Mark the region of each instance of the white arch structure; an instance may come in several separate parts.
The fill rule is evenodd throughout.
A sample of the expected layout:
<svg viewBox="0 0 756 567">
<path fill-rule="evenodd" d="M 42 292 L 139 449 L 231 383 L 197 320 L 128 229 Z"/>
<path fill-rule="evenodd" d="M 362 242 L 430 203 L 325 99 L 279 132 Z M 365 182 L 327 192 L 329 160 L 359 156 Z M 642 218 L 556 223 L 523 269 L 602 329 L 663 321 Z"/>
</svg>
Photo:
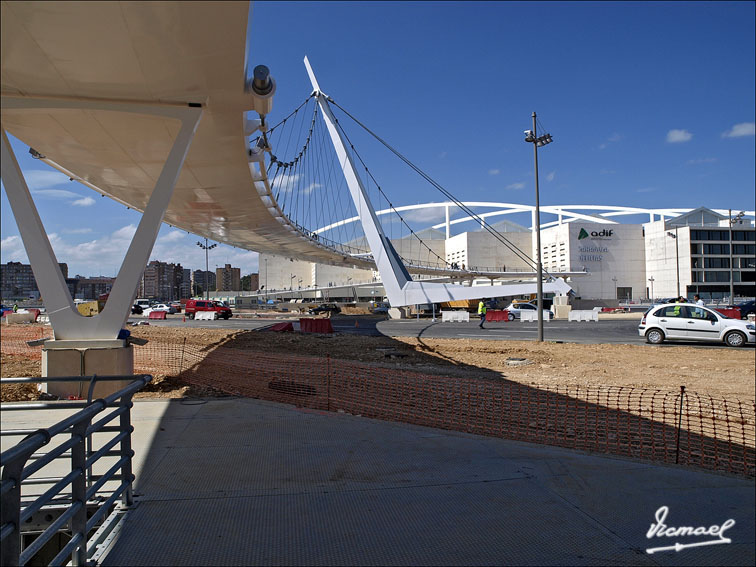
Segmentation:
<svg viewBox="0 0 756 567">
<path fill-rule="evenodd" d="M 651 208 L 597 205 L 542 205 L 540 209 L 542 214 L 553 214 L 558 216 L 559 220 L 541 224 L 542 229 L 559 224 L 583 221 L 610 224 L 619 224 L 612 217 L 636 215 L 649 215 L 649 221 L 672 218 L 692 211 L 692 208 Z M 447 239 L 450 235 L 450 226 L 467 222 L 477 222 L 476 218 L 468 215 L 452 219 L 451 211 L 458 208 L 457 204 L 450 201 L 408 205 L 376 211 L 376 215 L 380 216 L 414 210 L 441 208 L 445 210 L 445 221 L 430 226 L 434 229 L 445 228 Z M 495 209 L 487 212 L 476 213 L 479 218 L 484 219 L 518 213 L 529 212 L 533 221 L 535 217 L 535 206 L 515 203 L 467 201 L 462 203 L 465 207 Z M 332 229 L 361 220 L 357 215 L 314 230 L 314 234 L 322 234 Z M 711 209 L 717 213 L 725 216 L 730 212 L 726 209 Z M 744 211 L 746 218 L 754 219 L 756 211 Z M 529 228 L 533 231 L 534 221 Z"/>
</svg>

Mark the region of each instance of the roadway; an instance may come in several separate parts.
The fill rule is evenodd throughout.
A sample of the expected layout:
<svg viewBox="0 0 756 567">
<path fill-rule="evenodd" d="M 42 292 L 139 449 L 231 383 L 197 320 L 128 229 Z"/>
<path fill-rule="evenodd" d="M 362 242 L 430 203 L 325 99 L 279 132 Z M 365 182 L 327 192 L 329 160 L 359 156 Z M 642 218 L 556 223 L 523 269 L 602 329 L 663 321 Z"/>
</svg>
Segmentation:
<svg viewBox="0 0 756 567">
<path fill-rule="evenodd" d="M 524 323 L 519 321 L 487 323 L 484 329 L 479 329 L 477 319 L 466 323 L 441 323 L 439 318 L 435 322 L 428 318 L 397 320 L 388 320 L 383 317 L 366 315 L 337 315 L 331 319 L 335 331 L 340 333 L 368 336 L 410 337 L 460 339 L 511 340 L 537 340 L 537 323 Z M 638 335 L 638 319 L 618 319 L 593 322 L 552 321 L 544 323 L 544 340 L 552 342 L 591 344 L 623 344 L 646 345 L 645 339 Z M 259 330 L 282 321 L 299 321 L 291 317 L 271 318 L 237 317 L 227 320 L 205 321 L 184 320 L 178 313 L 163 321 L 151 320 L 149 325 L 171 327 L 220 328 L 243 330 Z M 663 347 L 682 344 L 707 348 L 729 348 L 719 343 L 686 343 L 678 342 L 659 345 Z M 145 321 L 145 317 L 130 317 L 129 322 Z"/>
</svg>

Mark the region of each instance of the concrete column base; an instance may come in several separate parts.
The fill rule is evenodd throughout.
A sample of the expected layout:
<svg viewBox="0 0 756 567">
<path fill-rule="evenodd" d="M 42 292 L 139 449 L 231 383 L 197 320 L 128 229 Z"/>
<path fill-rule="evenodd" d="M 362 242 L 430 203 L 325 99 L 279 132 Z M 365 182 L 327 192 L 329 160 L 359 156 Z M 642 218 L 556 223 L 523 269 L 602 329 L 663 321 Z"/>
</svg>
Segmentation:
<svg viewBox="0 0 756 567">
<path fill-rule="evenodd" d="M 134 353 L 132 345 L 127 345 L 125 340 L 50 340 L 45 342 L 42 351 L 42 377 L 109 375 L 134 375 Z M 43 383 L 46 392 L 64 399 L 71 397 L 87 399 L 89 381 L 76 382 L 50 383 Z M 132 381 L 127 379 L 113 382 L 102 382 L 95 386 L 92 399 L 102 398 L 121 389 Z"/>
</svg>

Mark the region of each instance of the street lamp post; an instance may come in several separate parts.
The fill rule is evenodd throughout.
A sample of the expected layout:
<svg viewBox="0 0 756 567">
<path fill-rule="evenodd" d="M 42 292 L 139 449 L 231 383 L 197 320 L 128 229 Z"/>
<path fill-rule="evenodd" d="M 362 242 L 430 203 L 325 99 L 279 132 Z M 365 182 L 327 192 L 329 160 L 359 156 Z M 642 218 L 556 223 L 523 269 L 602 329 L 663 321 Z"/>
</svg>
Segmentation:
<svg viewBox="0 0 756 567">
<path fill-rule="evenodd" d="M 615 275 L 612 279 L 612 280 L 614 283 L 614 297 L 615 299 L 619 299 L 617 296 L 617 282 L 618 280 Z"/>
<path fill-rule="evenodd" d="M 680 292 L 680 284 L 679 261 L 679 252 L 678 233 L 678 229 L 679 228 L 675 227 L 675 233 L 667 232 L 667 236 L 673 238 L 675 242 L 676 254 L 676 268 L 677 296 L 678 300 L 681 297 Z"/>
<path fill-rule="evenodd" d="M 535 186 L 535 220 L 536 242 L 537 295 L 538 327 L 538 342 L 543 342 L 543 295 L 541 249 L 540 224 L 539 182 L 538 171 L 538 155 L 537 151 L 538 147 L 546 145 L 553 141 L 551 135 L 547 133 L 539 137 L 537 136 L 536 113 L 532 112 L 533 129 L 524 131 L 526 135 L 525 142 L 533 144 L 534 150 Z"/>
<path fill-rule="evenodd" d="M 210 301 L 209 300 L 209 287 L 208 280 L 209 264 L 209 260 L 208 251 L 216 247 L 218 245 L 215 243 L 208 246 L 208 240 L 206 236 L 204 245 L 198 241 L 197 244 L 199 247 L 205 250 L 206 260 L 206 269 L 204 277 L 205 283 L 206 300 Z"/>
<path fill-rule="evenodd" d="M 651 296 L 650 298 L 653 303 L 654 297 L 654 292 L 653 285 L 655 280 L 653 276 L 652 276 L 647 280 L 650 282 L 651 286 Z"/>
<path fill-rule="evenodd" d="M 744 211 L 739 212 L 733 219 L 732 214 L 732 210 L 729 208 L 728 218 L 729 216 L 729 261 L 730 299 L 729 303 L 734 305 L 734 291 L 733 268 L 733 225 L 739 222 L 740 219 L 745 215 Z"/>
</svg>

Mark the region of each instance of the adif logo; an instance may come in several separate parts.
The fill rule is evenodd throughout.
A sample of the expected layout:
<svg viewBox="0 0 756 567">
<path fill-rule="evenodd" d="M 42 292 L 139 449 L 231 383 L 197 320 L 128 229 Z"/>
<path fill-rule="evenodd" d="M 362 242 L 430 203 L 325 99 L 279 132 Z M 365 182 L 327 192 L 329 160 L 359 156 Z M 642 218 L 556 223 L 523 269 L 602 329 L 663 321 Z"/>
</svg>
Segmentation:
<svg viewBox="0 0 756 567">
<path fill-rule="evenodd" d="M 593 231 L 589 233 L 582 227 L 578 235 L 578 241 L 589 237 L 594 238 L 610 238 L 613 234 L 613 230 L 609 229 L 603 229 L 600 231 Z"/>
</svg>

